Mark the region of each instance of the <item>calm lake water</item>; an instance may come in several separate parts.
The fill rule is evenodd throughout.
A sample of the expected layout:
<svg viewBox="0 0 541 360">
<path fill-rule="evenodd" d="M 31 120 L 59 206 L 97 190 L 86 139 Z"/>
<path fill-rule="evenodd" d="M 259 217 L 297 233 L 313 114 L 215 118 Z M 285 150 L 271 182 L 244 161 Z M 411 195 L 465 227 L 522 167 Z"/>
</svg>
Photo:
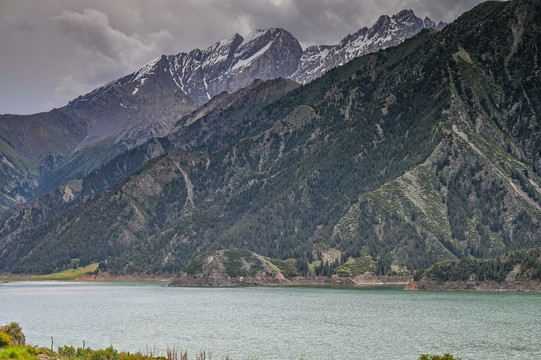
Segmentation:
<svg viewBox="0 0 541 360">
<path fill-rule="evenodd" d="M 111 283 L 87 283 L 25 282 L 0 284 L 0 324 L 16 321 L 20 323 L 29 343 L 50 347 L 52 336 L 55 347 L 66 344 L 81 346 L 84 339 L 87 347 L 102 348 L 112 345 L 119 350 L 164 352 L 169 346 L 188 351 L 191 360 L 201 350 L 213 353 L 213 359 L 222 359 L 227 355 L 234 359 L 417 359 L 421 353 L 441 354 L 449 352 L 464 359 L 541 359 L 541 293 L 410 292 L 391 287 L 354 289 L 290 287 L 220 288 L 169 288 L 166 283 L 155 282 Z"/>
</svg>

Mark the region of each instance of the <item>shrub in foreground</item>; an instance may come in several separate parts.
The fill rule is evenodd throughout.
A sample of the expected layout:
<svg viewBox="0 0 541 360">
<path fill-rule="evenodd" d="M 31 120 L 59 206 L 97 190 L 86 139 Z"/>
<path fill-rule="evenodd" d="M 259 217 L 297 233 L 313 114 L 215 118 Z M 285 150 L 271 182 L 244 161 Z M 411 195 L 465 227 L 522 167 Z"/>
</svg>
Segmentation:
<svg viewBox="0 0 541 360">
<path fill-rule="evenodd" d="M 11 337 L 7 334 L 3 332 L 0 332 L 0 348 L 9 346 L 12 344 Z"/>
</svg>

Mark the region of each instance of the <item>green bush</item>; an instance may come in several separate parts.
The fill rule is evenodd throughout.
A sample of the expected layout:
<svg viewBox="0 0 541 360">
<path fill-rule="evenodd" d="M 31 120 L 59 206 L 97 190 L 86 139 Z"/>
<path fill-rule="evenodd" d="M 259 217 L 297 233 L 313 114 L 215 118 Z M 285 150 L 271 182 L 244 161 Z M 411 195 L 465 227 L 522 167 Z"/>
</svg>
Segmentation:
<svg viewBox="0 0 541 360">
<path fill-rule="evenodd" d="M 21 326 L 16 322 L 12 322 L 5 326 L 0 326 L 0 332 L 3 332 L 10 336 L 13 345 L 21 345 L 22 343 L 23 338 L 23 334 Z"/>
<path fill-rule="evenodd" d="M 0 332 L 0 348 L 9 346 L 12 344 L 12 340 L 10 336 L 6 333 L 4 332 Z"/>
<path fill-rule="evenodd" d="M 0 360 L 40 360 L 37 356 L 39 354 L 45 354 L 46 352 L 42 350 L 33 348 L 29 346 L 13 346 L 9 347 L 0 349 Z"/>
</svg>

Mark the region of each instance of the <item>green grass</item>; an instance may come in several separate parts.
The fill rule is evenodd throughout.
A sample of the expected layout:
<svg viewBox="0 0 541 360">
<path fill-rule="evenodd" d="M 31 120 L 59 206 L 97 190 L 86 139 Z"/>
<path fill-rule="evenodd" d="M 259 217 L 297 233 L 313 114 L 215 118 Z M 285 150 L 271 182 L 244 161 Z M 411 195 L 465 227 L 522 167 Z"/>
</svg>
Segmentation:
<svg viewBox="0 0 541 360">
<path fill-rule="evenodd" d="M 89 272 L 97 271 L 99 265 L 98 263 L 94 263 L 84 267 L 74 269 L 70 269 L 55 273 L 39 276 L 32 277 L 26 280 L 74 280 L 84 275 Z"/>
<path fill-rule="evenodd" d="M 21 360 L 31 360 L 38 359 L 37 355 L 46 353 L 44 350 L 37 349 L 27 346 L 10 346 L 5 348 L 0 348 L 0 360 L 14 359 Z"/>
</svg>

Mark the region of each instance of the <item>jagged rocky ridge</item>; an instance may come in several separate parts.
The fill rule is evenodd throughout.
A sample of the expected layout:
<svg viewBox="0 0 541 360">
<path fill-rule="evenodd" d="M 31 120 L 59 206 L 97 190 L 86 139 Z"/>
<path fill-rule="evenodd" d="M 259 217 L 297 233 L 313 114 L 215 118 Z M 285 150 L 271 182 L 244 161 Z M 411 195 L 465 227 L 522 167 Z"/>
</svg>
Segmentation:
<svg viewBox="0 0 541 360">
<path fill-rule="evenodd" d="M 423 29 L 433 29 L 442 30 L 447 24 L 440 22 L 436 24 L 427 17 L 423 20 L 419 18 L 410 10 L 404 10 L 390 17 L 385 15 L 380 17 L 371 28 L 364 27 L 355 33 L 347 36 L 338 45 L 326 45 L 310 46 L 304 51 L 300 60 L 298 69 L 289 77 L 293 80 L 305 84 L 319 77 L 332 68 L 342 65 L 357 57 L 371 53 L 400 44 L 406 39 L 413 37 Z"/>
<path fill-rule="evenodd" d="M 423 20 L 415 16 L 412 10 L 404 10 L 390 17 L 386 15 L 380 17 L 371 28 L 364 27 L 354 34 L 348 35 L 337 45 L 327 45 L 311 46 L 303 51 L 297 39 L 286 30 L 278 28 L 270 28 L 263 30 L 255 30 L 245 37 L 236 34 L 203 50 L 196 49 L 188 53 L 182 53 L 175 55 L 163 55 L 132 74 L 110 83 L 72 101 L 66 108 L 78 108 L 87 102 L 95 100 L 109 92 L 111 88 L 120 86 L 133 95 L 147 90 L 159 78 L 159 84 L 169 91 L 177 90 L 187 95 L 198 104 L 202 104 L 224 91 L 232 92 L 248 85 L 255 79 L 271 79 L 279 77 L 288 78 L 304 84 L 320 76 L 330 69 L 343 64 L 357 57 L 396 45 L 415 35 L 425 28 L 442 29 L 446 24 L 441 22 L 437 24 L 428 18 Z"/>
</svg>

